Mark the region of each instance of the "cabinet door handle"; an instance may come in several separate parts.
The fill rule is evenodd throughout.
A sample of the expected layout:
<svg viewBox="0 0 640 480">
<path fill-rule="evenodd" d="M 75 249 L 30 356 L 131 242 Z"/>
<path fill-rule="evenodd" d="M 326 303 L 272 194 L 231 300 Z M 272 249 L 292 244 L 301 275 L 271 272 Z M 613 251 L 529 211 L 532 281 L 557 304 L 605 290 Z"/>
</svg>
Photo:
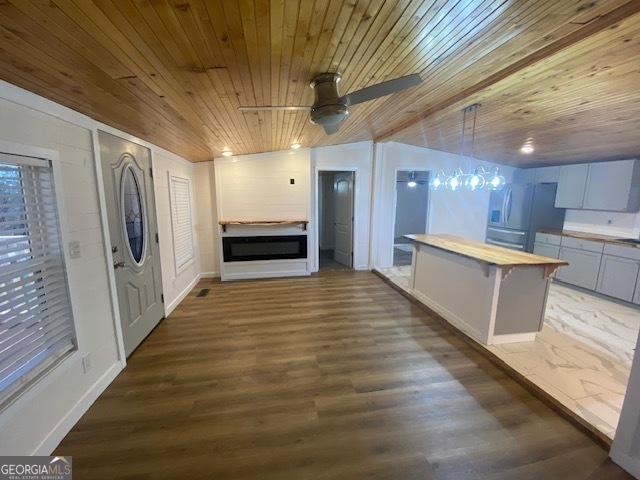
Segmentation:
<svg viewBox="0 0 640 480">
<path fill-rule="evenodd" d="M 113 262 L 115 263 L 113 265 L 114 269 L 121 268 L 125 266 L 125 262 L 123 261 L 119 261 L 121 262 Z"/>
</svg>

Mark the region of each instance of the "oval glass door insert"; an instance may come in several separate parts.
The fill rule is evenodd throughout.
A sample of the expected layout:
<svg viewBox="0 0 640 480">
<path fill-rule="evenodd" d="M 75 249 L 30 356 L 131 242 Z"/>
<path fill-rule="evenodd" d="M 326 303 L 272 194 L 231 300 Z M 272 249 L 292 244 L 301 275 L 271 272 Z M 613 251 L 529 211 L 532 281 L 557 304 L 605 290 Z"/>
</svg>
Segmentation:
<svg viewBox="0 0 640 480">
<path fill-rule="evenodd" d="M 142 262 L 144 247 L 144 219 L 141 192 L 136 176 L 131 165 L 124 169 L 121 189 L 123 212 L 123 218 L 130 254 L 134 261 L 138 264 Z"/>
</svg>

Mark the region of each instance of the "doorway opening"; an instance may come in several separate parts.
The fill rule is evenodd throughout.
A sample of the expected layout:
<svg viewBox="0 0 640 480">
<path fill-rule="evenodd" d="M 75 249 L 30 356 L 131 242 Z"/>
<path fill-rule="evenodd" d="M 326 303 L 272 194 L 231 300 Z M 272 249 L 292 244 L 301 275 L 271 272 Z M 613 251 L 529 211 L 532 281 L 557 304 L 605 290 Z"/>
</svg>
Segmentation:
<svg viewBox="0 0 640 480">
<path fill-rule="evenodd" d="M 353 268 L 353 249 L 354 199 L 354 193 L 355 171 L 318 171 L 318 225 L 319 269 L 324 270 L 330 269 L 337 270 Z"/>
<path fill-rule="evenodd" d="M 393 263 L 394 267 L 410 266 L 412 261 L 412 247 L 411 242 L 403 236 L 410 234 L 422 234 L 427 233 L 429 196 L 429 171 L 405 171 L 401 170 L 396 172 L 396 194 L 393 251 Z"/>
</svg>

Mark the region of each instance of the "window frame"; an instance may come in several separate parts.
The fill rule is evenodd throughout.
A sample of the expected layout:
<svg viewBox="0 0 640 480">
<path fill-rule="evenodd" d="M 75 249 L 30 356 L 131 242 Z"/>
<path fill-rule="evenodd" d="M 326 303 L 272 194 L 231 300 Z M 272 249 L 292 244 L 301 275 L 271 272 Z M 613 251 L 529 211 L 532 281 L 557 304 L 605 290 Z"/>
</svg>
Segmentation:
<svg viewBox="0 0 640 480">
<path fill-rule="evenodd" d="M 195 262 L 196 254 L 196 246 L 195 241 L 193 215 L 192 186 L 190 178 L 172 174 L 171 172 L 168 172 L 169 200 L 169 207 L 171 219 L 171 236 L 173 247 L 173 256 L 175 271 L 175 275 L 178 276 Z M 183 265 L 178 265 L 176 237 L 176 219 L 174 216 L 175 190 L 174 181 L 186 184 L 188 192 L 189 202 L 189 210 L 191 233 L 190 231 L 191 247 L 191 256 Z"/>
<path fill-rule="evenodd" d="M 69 226 L 65 200 L 62 190 L 63 180 L 62 167 L 58 151 L 44 148 L 0 141 L 0 161 L 12 161 L 21 160 L 23 164 L 48 162 L 51 169 L 52 181 L 54 189 L 58 220 L 58 230 L 62 256 L 61 260 L 67 289 L 75 347 L 54 360 L 48 365 L 33 375 L 19 388 L 4 398 L 0 397 L 0 414 L 7 414 L 14 407 L 19 408 L 20 400 L 28 401 L 38 395 L 79 363 L 85 343 L 81 329 L 78 324 L 78 311 L 77 302 L 73 299 L 72 279 L 73 273 L 69 268 L 71 261 L 68 249 L 69 235 L 67 230 Z"/>
</svg>

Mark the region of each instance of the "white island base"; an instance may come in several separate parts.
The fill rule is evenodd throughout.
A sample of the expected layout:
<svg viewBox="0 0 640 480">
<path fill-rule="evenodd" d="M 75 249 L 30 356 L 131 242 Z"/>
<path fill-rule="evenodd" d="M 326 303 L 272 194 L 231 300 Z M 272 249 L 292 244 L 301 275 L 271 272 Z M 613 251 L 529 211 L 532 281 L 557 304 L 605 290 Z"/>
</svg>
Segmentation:
<svg viewBox="0 0 640 480">
<path fill-rule="evenodd" d="M 452 241 L 461 242 L 463 247 L 475 246 L 483 250 L 483 256 L 489 248 L 491 254 L 511 255 L 511 251 L 449 236 L 416 235 L 411 237 L 415 244 L 409 289 L 415 297 L 454 326 L 478 341 L 488 345 L 492 344 L 533 341 L 537 333 L 542 329 L 550 276 L 558 266 L 565 265 L 556 260 L 514 251 L 519 256 L 529 256 L 529 264 L 518 264 L 500 265 L 475 257 L 466 248 L 464 254 L 438 246 L 429 245 L 417 237 L 437 243 L 442 238 L 447 246 L 456 251 L 456 245 L 450 246 Z M 532 263 L 534 256 L 541 263 Z M 547 259 L 558 263 L 546 263 Z"/>
</svg>

